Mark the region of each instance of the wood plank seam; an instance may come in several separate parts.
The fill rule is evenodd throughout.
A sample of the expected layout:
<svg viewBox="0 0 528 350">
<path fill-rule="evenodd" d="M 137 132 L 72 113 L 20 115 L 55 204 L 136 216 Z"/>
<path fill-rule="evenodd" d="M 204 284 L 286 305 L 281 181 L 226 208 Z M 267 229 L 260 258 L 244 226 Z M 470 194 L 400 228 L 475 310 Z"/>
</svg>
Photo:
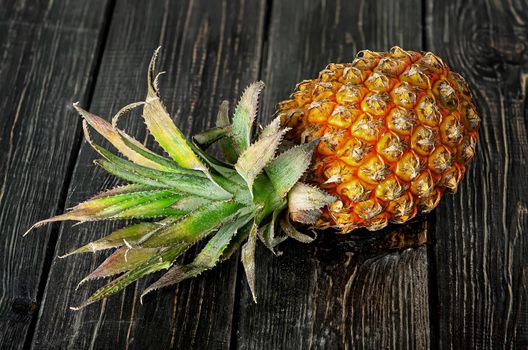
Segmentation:
<svg viewBox="0 0 528 350">
<path fill-rule="evenodd" d="M 38 285 L 36 301 L 37 311 L 33 313 L 30 325 L 24 342 L 23 349 L 30 349 L 34 334 L 36 325 L 40 312 L 40 305 L 48 280 L 49 272 L 53 258 L 56 253 L 56 249 L 59 229 L 62 224 L 57 223 L 52 225 L 50 237 L 46 250 L 42 271 Z M 109 0 L 103 16 L 103 20 L 102 29 L 99 34 L 95 56 L 96 57 L 92 67 L 86 94 L 83 99 L 86 106 L 90 106 L 95 89 L 98 74 L 102 59 L 115 5 L 116 0 Z M 81 119 L 78 118 L 75 138 L 70 158 L 67 165 L 65 176 L 58 202 L 56 216 L 64 211 L 67 198 L 70 189 L 72 177 L 82 143 L 82 134 Z"/>
</svg>

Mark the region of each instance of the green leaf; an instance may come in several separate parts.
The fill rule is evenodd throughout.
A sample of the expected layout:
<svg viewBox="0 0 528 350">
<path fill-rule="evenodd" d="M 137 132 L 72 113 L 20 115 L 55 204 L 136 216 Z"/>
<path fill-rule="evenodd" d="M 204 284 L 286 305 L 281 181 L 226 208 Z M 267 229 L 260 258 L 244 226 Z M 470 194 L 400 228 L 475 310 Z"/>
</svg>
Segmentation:
<svg viewBox="0 0 528 350">
<path fill-rule="evenodd" d="M 223 202 L 216 202 L 212 203 L 206 207 L 198 209 L 177 221 L 162 228 L 157 233 L 147 240 L 142 242 L 142 246 L 148 247 L 157 246 L 165 246 L 181 242 L 194 243 L 204 238 L 210 233 L 223 224 L 233 220 L 237 212 L 244 207 L 244 205 L 233 201 L 227 201 Z"/>
<path fill-rule="evenodd" d="M 147 186 L 139 184 L 124 184 L 126 185 L 121 185 L 111 189 L 102 192 L 90 198 L 90 200 L 95 199 L 112 196 L 119 194 L 124 194 L 138 192 L 143 192 L 155 190 L 157 189 L 155 187 Z"/>
<path fill-rule="evenodd" d="M 216 158 L 209 155 L 192 142 L 191 147 L 195 153 L 199 155 L 200 158 L 204 160 L 209 167 L 223 176 L 227 178 L 232 178 L 238 175 L 237 174 L 232 165 L 222 162 Z"/>
<path fill-rule="evenodd" d="M 263 82 L 259 81 L 251 84 L 244 92 L 236 108 L 233 118 L 231 136 L 236 149 L 239 155 L 249 147 L 251 140 L 251 129 L 257 113 L 259 96 L 264 86 Z"/>
<path fill-rule="evenodd" d="M 185 197 L 179 200 L 170 207 L 172 208 L 180 210 L 187 212 L 190 212 L 210 204 L 211 202 L 210 200 L 205 198 L 192 196 L 188 196 L 190 197 Z"/>
<path fill-rule="evenodd" d="M 234 253 L 238 251 L 240 247 L 248 237 L 252 227 L 253 222 L 250 222 L 240 229 L 232 239 L 220 257 L 220 261 L 224 261 L 230 258 Z"/>
<path fill-rule="evenodd" d="M 163 249 L 159 248 L 145 248 L 131 249 L 127 247 L 122 247 L 114 252 L 93 271 L 79 282 L 77 288 L 83 284 L 91 280 L 113 276 L 133 269 L 140 265 L 153 256 L 159 253 Z"/>
<path fill-rule="evenodd" d="M 284 129 L 274 134 L 261 139 L 254 143 L 241 154 L 235 166 L 235 168 L 240 175 L 246 182 L 251 192 L 255 178 L 261 173 L 264 168 L 271 160 L 274 156 L 277 148 L 280 143 L 283 136 L 287 129 Z"/>
<path fill-rule="evenodd" d="M 287 236 L 275 236 L 275 229 L 277 222 L 277 217 L 282 213 L 286 206 L 285 200 L 284 204 L 278 208 L 274 210 L 270 222 L 263 226 L 258 232 L 258 236 L 262 243 L 275 255 L 278 253 L 275 251 L 275 247 L 287 239 Z"/>
<path fill-rule="evenodd" d="M 218 231 L 209 241 L 201 251 L 195 258 L 191 264 L 185 265 L 175 265 L 157 281 L 151 285 L 142 293 L 141 297 L 153 291 L 166 286 L 180 282 L 188 278 L 196 276 L 204 271 L 213 267 L 218 263 L 223 252 L 224 252 L 232 238 L 242 226 L 251 220 L 252 214 L 241 215 L 241 216 L 232 222 L 227 223 L 221 227 Z"/>
<path fill-rule="evenodd" d="M 80 247 L 60 257 L 62 258 L 76 254 L 94 252 L 101 250 L 115 248 L 126 245 L 125 240 L 128 244 L 135 245 L 144 236 L 153 231 L 162 227 L 159 223 L 142 222 L 144 223 L 134 224 L 121 228 L 102 238 Z"/>
<path fill-rule="evenodd" d="M 73 104 L 73 105 L 83 118 L 83 125 L 84 133 L 88 141 L 91 142 L 86 124 L 88 124 L 102 136 L 106 139 L 120 152 L 126 157 L 137 164 L 155 169 L 161 169 L 161 167 L 158 163 L 154 162 L 131 149 L 125 144 L 116 129 L 112 125 L 101 118 L 81 108 L 78 102 Z"/>
<path fill-rule="evenodd" d="M 256 237 L 256 233 L 258 229 L 257 224 L 253 223 L 251 230 L 249 234 L 249 238 L 242 248 L 241 257 L 247 280 L 254 302 L 257 303 L 255 283 L 255 256 Z"/>
<path fill-rule="evenodd" d="M 177 191 L 196 195 L 212 199 L 230 199 L 233 195 L 206 178 L 160 171 L 144 167 L 130 162 L 116 156 L 96 144 L 91 144 L 107 161 L 114 166 L 110 166 L 104 159 L 97 162 L 110 173 L 125 180 L 142 184 L 173 189 Z"/>
<path fill-rule="evenodd" d="M 301 177 L 310 165 L 314 149 L 318 143 L 318 138 L 308 143 L 297 146 L 290 149 L 281 154 L 269 163 L 265 170 L 273 185 L 276 190 L 281 197 L 284 197 Z"/>
<path fill-rule="evenodd" d="M 160 49 L 156 49 L 149 66 L 147 84 L 148 82 L 148 91 L 143 110 L 143 117 L 149 131 L 165 151 L 180 165 L 185 168 L 199 170 L 207 173 L 207 169 L 190 147 L 187 141 L 179 129 L 175 125 L 160 98 L 154 79 L 156 60 Z"/>
<path fill-rule="evenodd" d="M 40 226 L 47 223 L 53 222 L 70 220 L 83 222 L 110 219 L 116 220 L 119 219 L 140 218 L 166 216 L 173 215 L 182 215 L 186 212 L 169 207 L 181 198 L 180 194 L 169 191 L 164 191 L 156 190 L 154 191 L 136 192 L 120 194 L 110 196 L 100 197 L 83 202 L 72 208 L 66 213 L 38 222 L 35 226 Z"/>
<path fill-rule="evenodd" d="M 128 147 L 144 157 L 160 165 L 160 169 L 159 170 L 195 176 L 200 177 L 207 177 L 202 171 L 189 169 L 181 167 L 171 159 L 165 157 L 157 154 L 146 148 L 140 143 L 119 129 L 118 132 L 123 139 L 123 141 Z"/>
<path fill-rule="evenodd" d="M 198 145 L 205 148 L 224 137 L 229 133 L 230 129 L 229 127 L 216 127 L 207 130 L 198 134 L 194 135 L 193 138 Z"/>
<path fill-rule="evenodd" d="M 189 245 L 184 243 L 181 243 L 171 247 L 162 249 L 161 248 L 160 252 L 152 256 L 106 285 L 98 290 L 89 298 L 87 300 L 77 307 L 72 307 L 71 310 L 78 310 L 92 303 L 105 298 L 122 290 L 129 284 L 146 275 L 157 271 L 169 268 L 173 264 L 174 260 L 188 249 Z"/>
<path fill-rule="evenodd" d="M 236 151 L 231 137 L 225 137 L 219 140 L 220 147 L 226 161 L 233 164 L 237 161 L 238 155 Z M 217 115 L 216 126 L 222 128 L 229 127 L 231 126 L 228 114 L 229 105 L 228 101 L 223 101 L 221 104 Z"/>
</svg>

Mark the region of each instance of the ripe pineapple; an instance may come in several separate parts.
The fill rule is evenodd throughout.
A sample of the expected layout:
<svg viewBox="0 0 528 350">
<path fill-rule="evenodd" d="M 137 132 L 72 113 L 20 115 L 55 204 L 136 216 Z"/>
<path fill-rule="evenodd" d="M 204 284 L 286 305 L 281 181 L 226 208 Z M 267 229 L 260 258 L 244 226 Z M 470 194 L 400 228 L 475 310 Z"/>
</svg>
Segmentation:
<svg viewBox="0 0 528 350">
<path fill-rule="evenodd" d="M 436 207 L 445 190 L 455 192 L 464 173 L 467 164 L 474 154 L 480 120 L 471 99 L 471 94 L 465 81 L 460 75 L 452 71 L 435 54 L 403 50 L 395 46 L 388 52 L 361 51 L 353 62 L 348 64 L 330 64 L 320 73 L 318 79 L 301 81 L 289 99 L 278 104 L 278 114 L 283 125 L 292 128 L 291 138 L 300 144 L 320 137 L 309 173 L 310 181 L 340 199 L 328 206 L 315 226 L 319 228 L 338 227 L 344 234 L 360 227 L 376 230 L 383 228 L 390 222 L 403 223 L 419 213 L 427 213 Z"/>
<path fill-rule="evenodd" d="M 258 239 L 274 253 L 277 245 L 289 237 L 308 244 L 315 238 L 298 231 L 292 221 L 318 228 L 336 227 L 345 233 L 357 227 L 382 228 L 388 221 L 405 222 L 419 211 L 426 212 L 435 207 L 445 188 L 454 191 L 474 150 L 479 122 L 466 85 L 459 75 L 452 72 L 434 55 L 408 52 L 395 48 L 389 53 L 362 52 L 352 64 L 330 64 L 317 79 L 300 83 L 291 99 L 280 104 L 277 117 L 252 141 L 252 128 L 263 83 L 257 82 L 247 87 L 230 119 L 227 101 L 220 106 L 216 127 L 187 140 L 175 125 L 160 98 L 155 74 L 156 50 L 148 70 L 148 91 L 145 101 L 133 103 L 120 110 L 110 123 L 74 105 L 83 118 L 85 138 L 101 157 L 96 163 L 108 172 L 124 181 L 123 185 L 99 194 L 60 215 L 36 223 L 32 228 L 56 221 L 138 220 L 133 223 L 70 252 L 63 256 L 116 249 L 101 265 L 80 282 L 119 275 L 74 309 L 78 309 L 118 292 L 134 281 L 150 273 L 169 269 L 162 277 L 144 291 L 142 296 L 154 290 L 196 276 L 228 258 L 242 246 L 241 255 L 248 282 L 255 301 L 255 244 Z M 143 118 L 149 132 L 164 150 L 168 157 L 153 152 L 118 127 L 119 118 L 131 109 L 143 107 Z M 203 239 L 207 241 L 191 263 L 184 265 L 177 262 L 179 257 Z M 116 155 L 92 141 L 89 126 L 105 139 L 125 158 Z M 225 162 L 211 156 L 203 150 L 218 141 L 223 150 Z M 285 135 L 296 141 L 296 145 L 276 155 Z"/>
</svg>

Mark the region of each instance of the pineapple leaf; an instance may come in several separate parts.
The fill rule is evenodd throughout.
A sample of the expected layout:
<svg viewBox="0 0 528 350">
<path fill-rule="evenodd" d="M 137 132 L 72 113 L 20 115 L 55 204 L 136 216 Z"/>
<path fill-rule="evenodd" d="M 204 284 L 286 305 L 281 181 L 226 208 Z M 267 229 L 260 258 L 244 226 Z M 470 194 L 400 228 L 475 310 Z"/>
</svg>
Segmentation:
<svg viewBox="0 0 528 350">
<path fill-rule="evenodd" d="M 63 258 L 72 255 L 82 253 L 95 252 L 101 250 L 120 247 L 127 244 L 134 245 L 143 237 L 147 234 L 159 228 L 161 224 L 157 223 L 143 222 L 142 223 L 131 225 L 121 228 L 102 238 L 87 244 L 67 253 L 59 257 Z"/>
<path fill-rule="evenodd" d="M 288 211 L 292 219 L 295 221 L 306 224 L 314 224 L 322 213 L 321 208 L 334 202 L 336 198 L 317 188 L 300 182 L 297 182 L 288 194 Z"/>
<path fill-rule="evenodd" d="M 142 218 L 175 215 L 182 215 L 187 213 L 181 210 L 170 208 L 170 206 L 181 198 L 181 195 L 170 191 L 163 191 L 158 190 L 154 191 L 137 192 L 101 197 L 82 202 L 65 213 L 39 222 L 35 226 L 40 226 L 44 224 L 52 222 L 72 220 L 82 222 L 111 219 L 115 220 L 119 219 Z"/>
<path fill-rule="evenodd" d="M 301 182 L 297 182 L 292 188 L 288 195 L 288 207 L 291 212 L 302 210 L 306 210 L 319 209 L 327 205 L 332 203 L 338 199 L 314 186 L 309 185 Z"/>
<path fill-rule="evenodd" d="M 255 284 L 255 256 L 256 238 L 256 234 L 258 227 L 254 222 L 249 233 L 249 237 L 246 243 L 242 246 L 241 257 L 247 280 L 254 302 L 257 303 L 256 291 Z"/>
<path fill-rule="evenodd" d="M 90 141 L 89 135 L 87 129 L 85 122 L 88 124 L 102 136 L 110 142 L 119 152 L 132 161 L 137 164 L 155 169 L 162 169 L 162 166 L 145 157 L 131 149 L 125 144 L 116 129 L 109 123 L 103 119 L 81 108 L 78 102 L 73 104 L 73 105 L 83 118 L 83 127 L 88 141 Z"/>
<path fill-rule="evenodd" d="M 314 236 L 314 237 L 309 236 L 298 231 L 291 223 L 289 219 L 289 215 L 287 212 L 279 221 L 281 228 L 285 234 L 289 237 L 294 239 L 302 243 L 309 243 L 313 242 L 316 238 L 317 236 L 315 232 L 313 232 Z"/>
<path fill-rule="evenodd" d="M 91 280 L 113 276 L 133 269 L 138 266 L 151 257 L 159 253 L 162 248 L 134 248 L 122 247 L 114 252 L 93 271 L 79 282 L 77 288 L 78 288 L 85 283 Z"/>
<path fill-rule="evenodd" d="M 230 199 L 232 195 L 216 184 L 206 178 L 161 171 L 141 166 L 130 162 L 116 156 L 107 150 L 101 147 L 96 144 L 92 143 L 92 147 L 106 159 L 97 161 L 101 166 L 110 173 L 125 180 L 142 184 L 156 186 L 166 188 L 170 188 L 176 191 L 187 193 L 212 199 Z"/>
<path fill-rule="evenodd" d="M 138 192 L 143 192 L 157 189 L 154 187 L 137 184 L 131 183 L 133 184 L 129 184 L 118 186 L 113 188 L 102 192 L 93 196 L 89 199 L 95 199 L 112 196 L 112 195 L 123 194 Z"/>
<path fill-rule="evenodd" d="M 226 161 L 233 164 L 237 161 L 238 155 L 236 151 L 231 137 L 225 137 L 219 140 L 220 147 Z M 229 106 L 228 101 L 223 101 L 221 104 L 217 115 L 216 126 L 222 128 L 230 126 L 230 122 L 228 114 Z"/>
<path fill-rule="evenodd" d="M 267 164 L 272 160 L 284 134 L 289 129 L 283 129 L 274 134 L 270 135 L 259 140 L 253 144 L 242 153 L 236 163 L 235 168 L 240 175 L 246 182 L 251 193 L 252 193 L 252 189 L 255 178 L 259 175 Z"/>
<path fill-rule="evenodd" d="M 240 247 L 244 242 L 249 235 L 253 222 L 250 222 L 238 231 L 232 239 L 220 257 L 220 261 L 224 261 L 230 258 Z"/>
<path fill-rule="evenodd" d="M 318 138 L 312 141 L 292 148 L 284 152 L 271 161 L 265 170 L 273 185 L 280 197 L 284 197 L 301 177 L 308 168 L 311 162 L 313 152 L 318 142 Z"/>
<path fill-rule="evenodd" d="M 78 310 L 83 308 L 88 305 L 105 298 L 122 290 L 129 284 L 146 275 L 157 271 L 169 268 L 177 257 L 183 253 L 188 249 L 189 245 L 184 243 L 180 243 L 170 247 L 162 249 L 160 252 L 154 255 L 149 258 L 98 290 L 90 297 L 80 305 L 76 307 L 71 307 L 72 310 Z"/>
<path fill-rule="evenodd" d="M 119 130 L 117 127 L 118 122 L 121 117 L 122 117 L 127 113 L 136 108 L 144 105 L 145 104 L 144 100 L 139 102 L 135 102 L 128 105 L 127 105 L 119 110 L 113 117 L 111 123 L 113 128 L 117 130 Z"/>
<path fill-rule="evenodd" d="M 287 239 L 287 236 L 275 236 L 275 230 L 277 218 L 282 212 L 286 206 L 286 202 L 283 201 L 284 204 L 274 210 L 270 221 L 258 231 L 258 237 L 263 244 L 275 255 L 278 253 L 275 251 L 275 247 Z"/>
<path fill-rule="evenodd" d="M 166 225 L 146 240 L 140 243 L 145 247 L 166 246 L 181 242 L 194 243 L 204 238 L 218 227 L 225 223 L 233 220 L 236 216 L 238 211 L 244 207 L 242 204 L 231 201 L 215 202 L 205 207 L 198 209 L 177 221 L 173 223 Z"/>
<path fill-rule="evenodd" d="M 230 127 L 215 127 L 200 133 L 193 136 L 193 140 L 201 147 L 205 148 L 224 137 L 229 133 Z"/>
<path fill-rule="evenodd" d="M 263 129 L 259 136 L 260 139 L 270 136 L 279 132 L 281 126 L 280 125 L 280 117 L 277 117 Z"/>
<path fill-rule="evenodd" d="M 235 220 L 222 226 L 218 231 L 208 242 L 198 255 L 195 258 L 191 264 L 185 265 L 178 265 L 174 266 L 157 281 L 151 285 L 142 293 L 141 298 L 151 292 L 160 288 L 183 281 L 185 279 L 199 275 L 200 273 L 213 267 L 218 263 L 223 252 L 224 252 L 232 238 L 237 232 L 242 227 L 252 219 L 252 214 L 241 215 Z"/>
<path fill-rule="evenodd" d="M 251 129 L 257 113 L 259 96 L 264 87 L 264 83 L 260 81 L 251 84 L 244 92 L 238 104 L 234 113 L 232 126 L 231 135 L 235 148 L 240 155 L 243 152 L 249 147 L 251 140 Z"/>
<path fill-rule="evenodd" d="M 147 84 L 148 82 L 148 91 L 143 110 L 143 117 L 149 131 L 165 151 L 173 158 L 176 163 L 185 168 L 199 170 L 207 174 L 208 170 L 198 157 L 192 150 L 187 141 L 179 129 L 175 125 L 160 98 L 154 79 L 155 69 L 157 57 L 159 52 L 159 47 L 155 52 L 152 58 L 149 66 Z"/>
<path fill-rule="evenodd" d="M 179 200 L 170 207 L 172 208 L 180 210 L 187 212 L 190 212 L 195 210 L 201 207 L 203 207 L 211 203 L 211 201 L 205 198 L 192 196 L 188 196 L 190 197 L 185 197 Z"/>
<path fill-rule="evenodd" d="M 192 142 L 191 147 L 196 154 L 205 161 L 208 166 L 215 171 L 221 175 L 227 178 L 231 179 L 237 176 L 237 174 L 232 165 L 223 162 L 209 155 Z"/>
<path fill-rule="evenodd" d="M 180 174 L 184 174 L 189 175 L 200 177 L 206 177 L 206 175 L 201 171 L 184 168 L 180 166 L 172 160 L 160 155 L 153 152 L 146 148 L 139 142 L 127 134 L 120 130 L 117 130 L 124 142 L 128 147 L 144 157 L 160 165 L 160 169 L 157 170 L 172 172 Z"/>
<path fill-rule="evenodd" d="M 312 225 L 316 223 L 319 218 L 322 214 L 322 210 L 318 209 L 313 209 L 309 210 L 306 210 L 295 212 L 290 213 L 290 216 L 293 221 L 304 224 L 308 224 Z"/>
</svg>

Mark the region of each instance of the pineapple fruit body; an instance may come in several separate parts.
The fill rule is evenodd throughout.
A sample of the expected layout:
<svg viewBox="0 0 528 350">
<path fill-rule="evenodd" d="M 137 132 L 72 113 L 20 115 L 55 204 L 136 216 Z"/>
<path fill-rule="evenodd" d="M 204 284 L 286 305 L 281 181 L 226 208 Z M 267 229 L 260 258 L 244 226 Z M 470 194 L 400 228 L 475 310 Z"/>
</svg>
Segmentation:
<svg viewBox="0 0 528 350">
<path fill-rule="evenodd" d="M 278 104 L 278 113 L 282 124 L 293 129 L 289 137 L 296 142 L 303 143 L 320 137 L 308 176 L 309 181 L 340 199 L 327 207 L 315 226 L 319 228 L 335 227 L 345 233 L 361 227 L 376 230 L 383 228 L 390 222 L 403 223 L 422 213 L 426 213 L 435 208 L 445 191 L 455 192 L 469 162 L 474 154 L 480 122 L 467 85 L 463 78 L 444 64 L 440 58 L 429 52 L 405 51 L 396 46 L 389 52 L 361 51 L 351 64 L 330 64 L 320 72 L 318 79 L 301 81 L 289 99 Z"/>
</svg>

